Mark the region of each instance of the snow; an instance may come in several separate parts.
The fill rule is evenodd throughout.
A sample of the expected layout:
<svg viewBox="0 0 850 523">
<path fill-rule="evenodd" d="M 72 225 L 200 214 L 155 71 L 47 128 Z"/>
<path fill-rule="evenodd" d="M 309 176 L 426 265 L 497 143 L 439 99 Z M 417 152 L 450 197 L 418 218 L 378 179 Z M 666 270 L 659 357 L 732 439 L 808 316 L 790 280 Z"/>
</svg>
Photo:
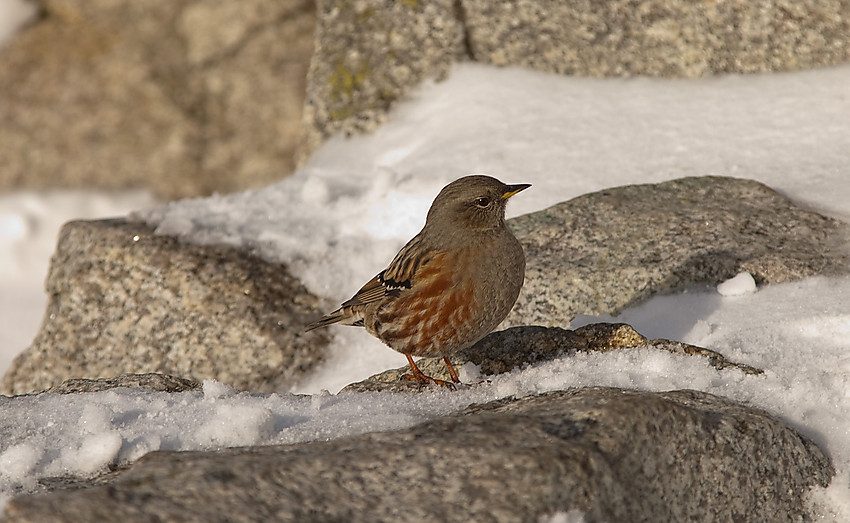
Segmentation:
<svg viewBox="0 0 850 523">
<path fill-rule="evenodd" d="M 456 66 L 446 82 L 424 84 L 393 110 L 387 123 L 370 136 L 332 138 L 292 177 L 259 191 L 178 202 L 144 210 L 154 202 L 86 193 L 20 193 L 0 198 L 0 330 L 4 353 L 20 350 L 22 338 L 31 338 L 43 306 L 33 285 L 41 286 L 58 223 L 96 203 L 103 214 L 131 207 L 165 234 L 175 234 L 197 243 L 235 245 L 283 263 L 331 307 L 346 299 L 387 264 L 400 246 L 421 227 L 430 202 L 443 185 L 465 174 L 484 172 L 510 183 L 530 183 L 534 186 L 510 201 L 509 216 L 535 211 L 584 193 L 618 185 L 664 181 L 684 176 L 714 174 L 756 179 L 822 213 L 850 222 L 850 65 L 806 72 L 686 80 L 568 78 L 517 69 L 464 64 Z M 344 385 L 405 361 L 358 328 L 330 327 L 335 339 L 331 360 L 297 389 L 266 395 L 235 391 L 226 384 L 206 380 L 202 391 L 170 394 L 121 389 L 83 395 L 42 395 L 0 400 L 0 491 L 5 496 L 34 487 L 42 477 L 94 474 L 112 465 L 134 461 L 150 451 L 202 449 L 331 439 L 372 431 L 406 427 L 481 402 L 578 386 L 604 385 L 649 390 L 699 389 L 767 410 L 821 445 L 838 470 L 832 485 L 812 494 L 826 520 L 850 521 L 850 277 L 819 277 L 756 289 L 751 276 L 741 275 L 711 290 L 652 298 L 616 317 L 577 317 L 572 326 L 611 320 L 628 322 L 644 335 L 679 340 L 717 350 L 732 360 L 765 369 L 764 375 L 750 376 L 736 370 L 716 371 L 704 359 L 642 349 L 618 353 L 577 354 L 493 378 L 491 382 L 454 391 L 430 390 L 421 394 L 335 393 Z M 459 370 L 464 381 L 476 383 L 479 370 L 469 363 Z M 551 521 L 581 520 L 581 513 L 553 513 Z"/>
<path fill-rule="evenodd" d="M 571 510 L 567 512 L 559 512 L 549 515 L 542 516 L 538 518 L 538 523 L 585 523 L 584 513 L 578 510 Z"/>
<path fill-rule="evenodd" d="M 718 284 L 716 288 L 718 293 L 722 296 L 727 297 L 734 296 L 738 296 L 754 293 L 757 289 L 756 283 L 752 275 L 746 272 L 742 272 L 734 277 Z"/>
</svg>

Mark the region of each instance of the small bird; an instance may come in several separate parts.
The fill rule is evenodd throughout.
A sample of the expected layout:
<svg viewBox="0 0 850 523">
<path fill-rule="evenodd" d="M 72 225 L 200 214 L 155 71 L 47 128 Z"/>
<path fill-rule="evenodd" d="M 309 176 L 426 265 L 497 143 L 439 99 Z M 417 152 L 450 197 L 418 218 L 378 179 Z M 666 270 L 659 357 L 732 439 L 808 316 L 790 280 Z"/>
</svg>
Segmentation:
<svg viewBox="0 0 850 523">
<path fill-rule="evenodd" d="M 418 368 L 412 357 L 443 357 L 453 382 L 461 381 L 447 356 L 474 344 L 486 335 L 507 316 L 517 299 L 524 280 L 525 258 L 521 245 L 505 224 L 505 211 L 508 198 L 531 186 L 527 184 L 507 185 L 487 175 L 471 175 L 456 180 L 443 188 L 431 205 L 423 229 L 402 248 L 385 270 L 381 271 L 338 309 L 307 326 L 308 331 L 335 323 L 365 327 L 368 332 L 407 357 L 412 373 L 404 376 L 422 383 L 435 383 L 448 386 L 447 382 L 427 376 Z"/>
</svg>

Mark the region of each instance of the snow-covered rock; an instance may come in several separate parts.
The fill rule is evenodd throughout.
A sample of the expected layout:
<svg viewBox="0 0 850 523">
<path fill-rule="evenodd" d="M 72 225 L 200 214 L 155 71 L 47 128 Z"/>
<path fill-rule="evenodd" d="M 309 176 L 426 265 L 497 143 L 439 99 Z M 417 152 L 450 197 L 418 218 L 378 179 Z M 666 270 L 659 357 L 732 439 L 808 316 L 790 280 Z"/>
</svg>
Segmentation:
<svg viewBox="0 0 850 523">
<path fill-rule="evenodd" d="M 750 375 L 758 375 L 764 371 L 748 365 L 729 361 L 725 356 L 709 349 L 664 339 L 649 340 L 627 324 L 601 323 L 588 325 L 571 330 L 554 327 L 530 326 L 515 327 L 492 333 L 471 347 L 456 353 L 451 359 L 454 366 L 460 369 L 461 383 L 474 383 L 538 363 L 581 353 L 620 351 L 639 349 L 666 351 L 674 354 L 706 357 L 706 363 L 719 370 L 734 369 Z M 403 375 L 410 372 L 409 366 L 386 371 L 359 382 L 346 386 L 343 391 L 363 392 L 370 391 L 389 391 L 400 392 L 422 390 L 416 381 L 403 379 Z M 447 381 L 450 377 L 442 358 L 423 358 L 416 364 L 426 375 Z"/>
<path fill-rule="evenodd" d="M 217 521 L 224 517 L 248 521 L 505 521 L 536 521 L 542 516 L 562 511 L 581 511 L 589 521 L 671 521 L 794 520 L 813 517 L 806 501 L 809 488 L 827 485 L 834 471 L 819 447 L 764 412 L 698 391 L 677 391 L 658 394 L 592 386 L 473 406 L 455 415 L 432 420 L 404 430 L 373 433 L 330 441 L 218 451 L 151 454 L 112 481 L 88 488 L 17 497 L 7 505 L 3 520 L 12 523 L 51 521 L 97 521 L 120 515 L 121 521 L 180 520 Z M 17 464 L 26 460 L 26 453 L 16 450 Z M 242 426 L 252 430 L 241 413 Z"/>
<path fill-rule="evenodd" d="M 322 315 L 322 303 L 291 275 L 287 267 L 229 247 L 189 245 L 167 235 L 154 235 L 146 224 L 115 220 L 71 223 L 64 228 L 48 281 L 50 312 L 32 346 L 17 358 L 1 383 L 8 394 L 44 390 L 68 378 L 110 376 L 126 373 L 159 372 L 202 380 L 212 377 L 241 389 L 268 392 L 286 390 L 325 360 L 324 348 L 332 334 L 324 330 L 303 334 L 304 325 Z M 715 285 L 745 269 L 763 283 L 775 283 L 848 270 L 846 253 L 830 248 L 848 228 L 841 222 L 803 209 L 758 182 L 722 177 L 698 177 L 661 183 L 611 188 L 508 221 L 526 250 L 526 280 L 519 299 L 504 325 L 568 326 L 575 315 L 612 315 L 655 294 L 680 291 L 700 285 Z M 179 219 L 167 222 L 172 231 L 179 234 Z"/>
<path fill-rule="evenodd" d="M 712 176 L 684 178 L 656 184 L 629 185 L 587 194 L 541 211 L 517 217 L 508 223 L 523 244 L 527 259 L 526 278 L 520 297 L 503 325 L 568 325 L 575 315 L 617 315 L 622 309 L 660 293 L 680 292 L 699 286 L 716 285 L 745 270 L 761 283 L 779 283 L 816 275 L 850 272 L 850 257 L 840 245 L 841 238 L 850 237 L 850 225 L 805 209 L 758 181 Z"/>
<path fill-rule="evenodd" d="M 735 276 L 717 285 L 717 292 L 722 296 L 739 296 L 754 293 L 757 289 L 757 285 L 755 280 L 749 272 L 741 272 Z"/>
<path fill-rule="evenodd" d="M 685 78 L 706 77 L 726 73 L 762 73 L 805 69 L 844 63 L 850 58 L 850 25 L 842 4 L 800 0 L 791 8 L 771 0 L 755 3 L 744 0 L 732 0 L 710 4 L 656 0 L 615 4 L 477 0 L 414 2 L 364 1 L 341 3 L 318 3 L 317 43 L 309 73 L 299 157 L 305 160 L 323 141 L 337 133 L 372 131 L 386 119 L 386 112 L 424 79 L 445 77 L 453 62 L 464 60 L 504 66 L 513 66 L 580 77 L 612 77 L 659 76 Z"/>
</svg>

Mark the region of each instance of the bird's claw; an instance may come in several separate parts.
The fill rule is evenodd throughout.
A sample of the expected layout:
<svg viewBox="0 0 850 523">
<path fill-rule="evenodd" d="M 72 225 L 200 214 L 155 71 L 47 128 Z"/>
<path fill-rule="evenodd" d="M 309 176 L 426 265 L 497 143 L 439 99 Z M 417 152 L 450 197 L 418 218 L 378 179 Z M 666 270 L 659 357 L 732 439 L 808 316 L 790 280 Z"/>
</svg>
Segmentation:
<svg viewBox="0 0 850 523">
<path fill-rule="evenodd" d="M 430 377 L 420 372 L 421 373 L 407 373 L 401 376 L 401 379 L 407 381 L 415 381 L 419 383 L 420 388 L 432 383 L 448 388 L 450 390 L 456 390 L 456 385 L 454 383 L 443 380 Z"/>
</svg>

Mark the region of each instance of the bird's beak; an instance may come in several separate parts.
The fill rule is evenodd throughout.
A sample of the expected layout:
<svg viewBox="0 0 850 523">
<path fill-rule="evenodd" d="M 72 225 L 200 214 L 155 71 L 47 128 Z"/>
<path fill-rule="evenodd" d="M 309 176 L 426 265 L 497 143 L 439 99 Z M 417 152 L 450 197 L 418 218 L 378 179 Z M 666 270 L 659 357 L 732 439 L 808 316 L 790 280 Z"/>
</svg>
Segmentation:
<svg viewBox="0 0 850 523">
<path fill-rule="evenodd" d="M 501 197 L 501 199 L 506 200 L 512 196 L 525 189 L 531 186 L 530 184 L 517 184 L 515 185 L 511 185 L 507 186 L 507 190 Z"/>
</svg>

